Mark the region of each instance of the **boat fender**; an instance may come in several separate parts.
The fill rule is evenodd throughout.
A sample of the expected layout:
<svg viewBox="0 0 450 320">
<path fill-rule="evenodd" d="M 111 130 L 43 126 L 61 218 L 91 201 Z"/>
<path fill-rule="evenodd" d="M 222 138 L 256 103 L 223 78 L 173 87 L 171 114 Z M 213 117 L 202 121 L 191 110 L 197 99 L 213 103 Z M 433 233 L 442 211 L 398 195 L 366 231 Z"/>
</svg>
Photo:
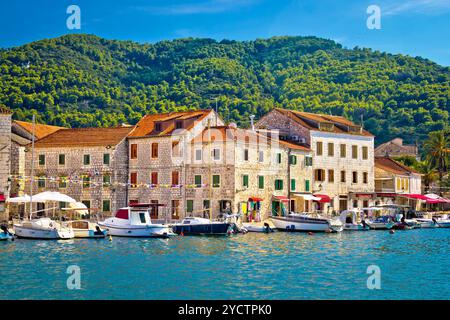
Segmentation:
<svg viewBox="0 0 450 320">
<path fill-rule="evenodd" d="M 109 236 L 109 240 L 111 243 L 112 239 L 112 236 L 110 234 Z"/>
<path fill-rule="evenodd" d="M 310 236 L 315 234 L 312 232 L 308 232 L 308 236 L 309 234 Z"/>
<path fill-rule="evenodd" d="M 395 232 L 395 231 L 391 229 L 389 232 L 390 234 L 394 234 Z"/>
</svg>

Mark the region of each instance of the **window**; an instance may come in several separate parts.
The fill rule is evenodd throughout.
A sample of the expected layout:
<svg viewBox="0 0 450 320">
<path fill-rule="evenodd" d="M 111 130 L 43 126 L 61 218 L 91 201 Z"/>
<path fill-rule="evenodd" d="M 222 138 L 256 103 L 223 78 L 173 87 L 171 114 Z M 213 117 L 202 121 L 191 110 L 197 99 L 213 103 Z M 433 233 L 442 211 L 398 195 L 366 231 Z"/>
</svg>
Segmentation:
<svg viewBox="0 0 450 320">
<path fill-rule="evenodd" d="M 334 171 L 333 169 L 329 169 L 328 172 L 328 182 L 330 183 L 334 183 Z"/>
<path fill-rule="evenodd" d="M 172 171 L 172 185 L 179 185 L 179 171 Z"/>
<path fill-rule="evenodd" d="M 328 143 L 328 156 L 333 157 L 334 155 L 334 143 Z"/>
<path fill-rule="evenodd" d="M 59 180 L 59 188 L 63 189 L 67 187 L 67 177 L 65 176 L 61 176 Z"/>
<path fill-rule="evenodd" d="M 212 178 L 212 183 L 214 188 L 219 188 L 220 186 L 220 175 L 213 175 Z"/>
<path fill-rule="evenodd" d="M 180 157 L 181 155 L 181 148 L 179 142 L 180 141 L 172 141 L 172 156 L 175 157 Z"/>
<path fill-rule="evenodd" d="M 358 176 L 356 171 L 353 171 L 352 174 L 352 183 L 358 183 Z"/>
<path fill-rule="evenodd" d="M 110 155 L 109 153 L 105 153 L 104 155 L 103 153 L 103 164 L 106 165 L 110 165 Z"/>
<path fill-rule="evenodd" d="M 260 162 L 264 162 L 264 151 L 259 151 L 258 157 L 258 161 Z"/>
<path fill-rule="evenodd" d="M 317 143 L 316 141 L 316 154 L 317 156 L 321 156 L 323 153 L 323 143 L 318 141 Z"/>
<path fill-rule="evenodd" d="M 156 159 L 154 158 L 158 158 L 158 143 L 152 143 L 151 146 L 151 158 Z"/>
<path fill-rule="evenodd" d="M 193 213 L 194 205 L 194 201 L 192 200 L 187 200 L 186 203 L 186 211 L 189 213 Z"/>
<path fill-rule="evenodd" d="M 212 156 L 214 160 L 220 160 L 220 149 L 216 148 L 215 147 L 212 151 Z"/>
<path fill-rule="evenodd" d="M 297 163 L 297 156 L 295 155 L 290 155 L 289 159 L 289 163 L 292 165 L 296 165 Z"/>
<path fill-rule="evenodd" d="M 258 188 L 260 189 L 264 189 L 264 176 L 258 176 Z"/>
<path fill-rule="evenodd" d="M 201 187 L 202 183 L 202 176 L 200 175 L 195 175 L 194 178 L 194 182 L 196 186 L 197 187 Z"/>
<path fill-rule="evenodd" d="M 283 190 L 283 180 L 279 179 L 276 179 L 275 182 L 275 190 Z"/>
<path fill-rule="evenodd" d="M 249 150 L 248 149 L 244 149 L 244 161 L 248 161 L 249 159 Z"/>
<path fill-rule="evenodd" d="M 362 149 L 362 158 L 365 160 L 369 159 L 368 158 L 368 148 L 367 146 L 363 146 Z"/>
<path fill-rule="evenodd" d="M 313 158 L 310 156 L 305 156 L 305 166 L 312 166 Z"/>
<path fill-rule="evenodd" d="M 146 223 L 145 213 L 143 212 L 139 212 L 139 216 L 141 224 L 142 223 Z"/>
<path fill-rule="evenodd" d="M 367 172 L 363 172 L 363 183 L 366 184 L 368 183 L 368 173 Z"/>
<path fill-rule="evenodd" d="M 282 156 L 281 153 L 277 153 L 276 156 L 276 160 L 277 164 L 281 164 L 282 160 Z"/>
<path fill-rule="evenodd" d="M 131 172 L 130 175 L 130 181 L 131 187 L 136 187 L 137 183 L 137 172 Z"/>
<path fill-rule="evenodd" d="M 175 124 L 176 129 L 182 129 L 183 127 L 183 121 L 176 121 L 176 126 Z"/>
<path fill-rule="evenodd" d="M 317 169 L 314 171 L 314 175 L 315 181 L 318 181 L 323 182 L 325 179 L 325 170 L 321 169 Z"/>
<path fill-rule="evenodd" d="M 130 158 L 133 159 L 137 159 L 137 151 L 138 147 L 137 144 L 131 144 L 130 147 Z"/>
<path fill-rule="evenodd" d="M 104 176 L 103 174 L 103 187 L 109 187 L 111 183 L 111 176 L 109 174 L 105 174 Z"/>
<path fill-rule="evenodd" d="M 91 161 L 90 156 L 91 155 L 87 154 L 83 156 L 83 164 L 86 165 L 90 165 L 90 159 Z"/>
<path fill-rule="evenodd" d="M 345 183 L 346 181 L 346 171 L 341 171 L 340 174 L 340 182 Z"/>
<path fill-rule="evenodd" d="M 151 172 L 151 184 L 156 185 L 158 184 L 158 172 Z"/>
<path fill-rule="evenodd" d="M 356 145 L 352 145 L 352 157 L 353 159 L 357 159 L 358 157 L 358 150 Z"/>
<path fill-rule="evenodd" d="M 295 179 L 291 179 L 291 190 L 294 191 L 296 190 L 296 180 Z"/>
<path fill-rule="evenodd" d="M 38 162 L 40 166 L 46 165 L 45 164 L 45 156 L 44 154 L 40 154 L 38 158 Z"/>
<path fill-rule="evenodd" d="M 249 186 L 249 176 L 247 175 L 243 175 L 242 178 L 242 184 L 244 188 L 248 188 Z"/>
<path fill-rule="evenodd" d="M 172 200 L 171 203 L 171 209 L 172 219 L 179 219 L 179 212 L 180 200 Z"/>
<path fill-rule="evenodd" d="M 305 180 L 305 191 L 309 192 L 310 190 L 310 180 Z"/>
<path fill-rule="evenodd" d="M 83 180 L 82 178 L 83 184 L 83 188 L 90 188 L 90 177 L 88 176 L 83 176 Z"/>
<path fill-rule="evenodd" d="M 342 158 L 346 158 L 346 154 L 347 148 L 346 144 L 340 144 L 340 157 Z"/>
<path fill-rule="evenodd" d="M 82 203 L 88 208 L 92 207 L 91 206 L 91 201 L 89 200 L 83 200 Z"/>
<path fill-rule="evenodd" d="M 61 165 L 65 165 L 65 154 L 59 154 L 58 159 L 58 164 Z"/>
<path fill-rule="evenodd" d="M 103 200 L 102 203 L 102 211 L 105 212 L 110 212 L 111 210 L 111 205 L 110 200 Z"/>
<path fill-rule="evenodd" d="M 202 149 L 196 149 L 195 152 L 195 160 L 197 161 L 201 161 L 202 159 Z"/>
<path fill-rule="evenodd" d="M 399 178 L 397 178 L 397 190 L 401 190 L 401 179 Z"/>
<path fill-rule="evenodd" d="M 59 208 L 60 210 L 66 208 L 66 202 L 59 202 Z"/>
<path fill-rule="evenodd" d="M 358 208 L 358 200 L 353 200 L 353 208 Z"/>
<path fill-rule="evenodd" d="M 38 178 L 38 188 L 45 188 L 46 184 L 45 177 L 42 177 L 42 176 Z"/>
<path fill-rule="evenodd" d="M 155 123 L 155 130 L 156 132 L 160 132 L 162 130 L 162 126 L 161 123 Z"/>
</svg>

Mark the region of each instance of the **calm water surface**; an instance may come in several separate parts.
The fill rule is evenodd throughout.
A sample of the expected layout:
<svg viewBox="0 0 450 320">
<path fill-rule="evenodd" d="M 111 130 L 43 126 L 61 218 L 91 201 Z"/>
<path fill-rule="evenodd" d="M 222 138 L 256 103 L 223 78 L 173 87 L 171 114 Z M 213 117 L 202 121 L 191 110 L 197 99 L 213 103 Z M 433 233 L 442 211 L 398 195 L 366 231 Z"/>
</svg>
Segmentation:
<svg viewBox="0 0 450 320">
<path fill-rule="evenodd" d="M 0 242 L 0 299 L 7 299 L 450 299 L 450 229 L 421 229 L 423 230 L 399 231 L 392 235 L 386 231 L 346 232 L 339 234 L 318 234 L 312 235 L 287 233 L 238 235 L 225 238 L 203 237 L 178 237 L 164 240 L 156 239 L 113 238 L 112 243 L 105 239 L 77 239 L 65 241 L 16 240 L 12 242 Z M 367 277 L 366 270 L 369 265 L 378 265 L 381 270 L 381 290 L 369 290 L 366 285 Z M 66 271 L 69 265 L 78 265 L 81 270 L 81 290 L 68 290 L 66 284 L 68 275 Z"/>
</svg>

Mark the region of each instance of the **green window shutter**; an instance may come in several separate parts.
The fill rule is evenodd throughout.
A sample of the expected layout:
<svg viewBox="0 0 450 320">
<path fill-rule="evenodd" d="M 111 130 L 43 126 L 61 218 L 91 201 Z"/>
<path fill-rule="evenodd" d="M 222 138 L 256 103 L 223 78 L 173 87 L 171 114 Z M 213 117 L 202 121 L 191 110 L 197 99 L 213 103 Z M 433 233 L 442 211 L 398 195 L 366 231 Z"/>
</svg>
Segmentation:
<svg viewBox="0 0 450 320">
<path fill-rule="evenodd" d="M 310 180 L 305 180 L 305 191 L 310 191 Z"/>
<path fill-rule="evenodd" d="M 277 163 L 280 164 L 281 164 L 281 160 L 282 156 L 281 153 L 277 153 Z"/>
<path fill-rule="evenodd" d="M 306 156 L 305 159 L 305 166 L 312 166 L 312 157 L 308 156 Z"/>
<path fill-rule="evenodd" d="M 218 175 L 213 175 L 213 187 L 220 187 L 220 176 Z"/>
<path fill-rule="evenodd" d="M 110 206 L 110 200 L 103 200 L 102 207 L 102 211 L 105 212 L 109 212 L 111 211 Z"/>
<path fill-rule="evenodd" d="M 39 155 L 39 165 L 45 165 L 45 156 L 46 155 L 43 154 Z"/>
<path fill-rule="evenodd" d="M 243 175 L 243 185 L 244 187 L 248 187 L 249 185 L 249 176 L 247 175 Z"/>
<path fill-rule="evenodd" d="M 190 213 L 194 212 L 193 211 L 194 204 L 193 200 L 187 200 L 186 207 L 187 207 L 186 211 Z"/>
<path fill-rule="evenodd" d="M 196 181 L 194 181 L 196 186 L 198 187 L 201 186 L 202 182 L 202 176 L 200 175 L 195 175 L 194 180 Z"/>
<path fill-rule="evenodd" d="M 110 163 L 110 155 L 109 153 L 105 153 L 103 156 L 103 164 L 105 165 L 109 165 Z"/>
<path fill-rule="evenodd" d="M 292 165 L 296 165 L 297 163 L 297 156 L 293 155 L 291 155 L 289 159 L 289 163 Z"/>
<path fill-rule="evenodd" d="M 275 190 L 283 190 L 283 180 L 275 180 Z"/>
<path fill-rule="evenodd" d="M 264 189 L 264 176 L 259 176 L 258 179 L 258 185 L 259 189 Z"/>
<path fill-rule="evenodd" d="M 65 154 L 59 154 L 58 161 L 59 165 L 65 165 Z"/>
<path fill-rule="evenodd" d="M 90 155 L 84 155 L 83 160 L 84 165 L 89 165 L 90 163 Z"/>
<path fill-rule="evenodd" d="M 295 179 L 291 179 L 291 190 L 295 190 L 296 188 L 296 180 Z"/>
</svg>

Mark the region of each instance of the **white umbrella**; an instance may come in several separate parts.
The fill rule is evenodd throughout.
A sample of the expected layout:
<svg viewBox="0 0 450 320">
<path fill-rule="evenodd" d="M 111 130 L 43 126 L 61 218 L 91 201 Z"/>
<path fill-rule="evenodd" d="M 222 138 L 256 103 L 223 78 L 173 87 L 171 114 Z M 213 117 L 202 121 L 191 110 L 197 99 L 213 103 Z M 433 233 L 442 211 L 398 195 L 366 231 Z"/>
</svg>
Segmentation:
<svg viewBox="0 0 450 320">
<path fill-rule="evenodd" d="M 7 199 L 6 202 L 11 203 L 25 203 L 30 202 L 30 197 L 29 195 L 25 195 L 23 196 L 15 197 Z M 34 198 L 33 201 L 34 203 Z"/>
<path fill-rule="evenodd" d="M 33 196 L 33 202 L 44 202 L 51 201 L 60 202 L 74 203 L 78 202 L 74 199 L 64 194 L 59 193 L 59 192 L 46 191 L 41 193 L 40 193 Z"/>
<path fill-rule="evenodd" d="M 84 203 L 78 202 L 74 202 L 76 203 L 69 203 L 69 208 L 66 208 L 66 210 L 74 210 L 77 214 L 81 215 L 85 215 L 89 213 L 89 211 L 87 207 Z"/>
</svg>

